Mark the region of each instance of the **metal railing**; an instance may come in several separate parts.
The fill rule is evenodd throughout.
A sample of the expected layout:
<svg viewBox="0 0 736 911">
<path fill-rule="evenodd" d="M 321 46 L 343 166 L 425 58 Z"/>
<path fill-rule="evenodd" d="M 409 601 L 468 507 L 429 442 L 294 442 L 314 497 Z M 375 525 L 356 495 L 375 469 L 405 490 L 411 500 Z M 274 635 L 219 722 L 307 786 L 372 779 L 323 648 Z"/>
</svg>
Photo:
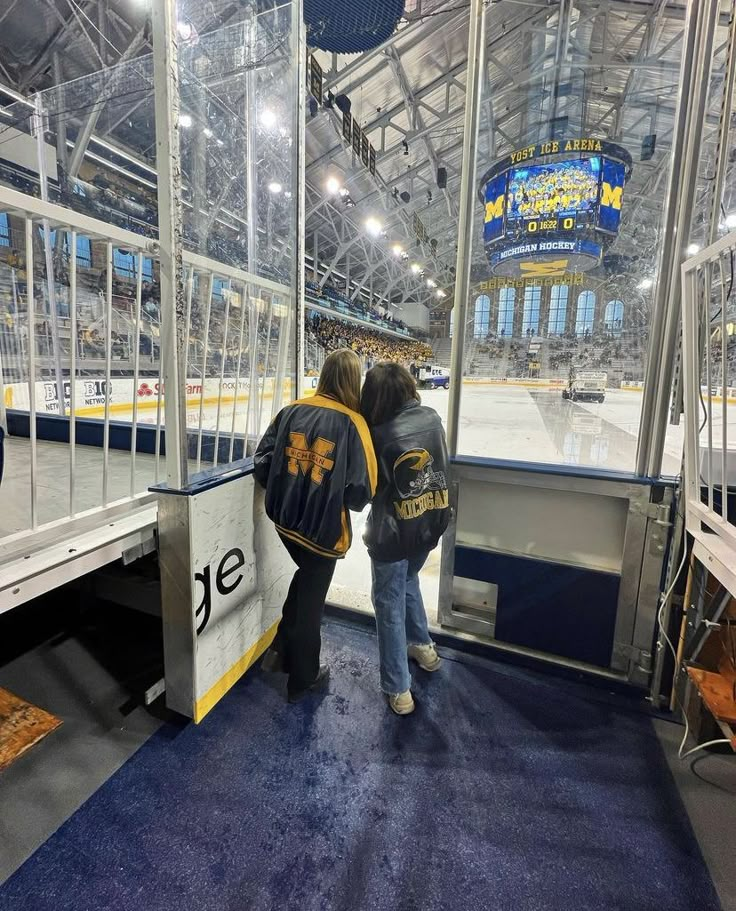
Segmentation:
<svg viewBox="0 0 736 911">
<path fill-rule="evenodd" d="M 10 216 L 11 246 L 0 250 L 0 419 L 8 429 L 5 478 L 0 489 L 0 500 L 10 508 L 0 511 L 0 564 L 17 554 L 17 545 L 30 553 L 34 534 L 42 535 L 53 527 L 58 534 L 105 519 L 106 514 L 155 502 L 148 489 L 164 477 L 164 389 L 160 353 L 160 306 L 155 294 L 158 265 L 158 246 L 148 238 L 0 186 L 0 212 Z M 291 390 L 291 374 L 287 375 L 293 294 L 288 287 L 194 254 L 184 253 L 187 340 L 185 362 L 180 373 L 180 393 L 186 400 L 190 473 L 246 455 Z M 61 233 L 67 256 L 63 264 L 43 254 L 49 227 Z M 133 255 L 134 277 L 119 278 L 114 267 L 117 250 Z M 80 265 L 77 255 L 79 238 L 90 240 L 93 268 Z"/>
<path fill-rule="evenodd" d="M 685 430 L 685 485 L 687 530 L 694 537 L 697 547 L 706 553 L 709 568 L 732 593 L 736 593 L 736 510 L 733 505 L 733 496 L 736 491 L 736 365 L 736 301 L 734 297 L 734 262 L 736 258 L 736 233 L 731 233 L 683 264 L 682 354 L 683 360 Z"/>
</svg>

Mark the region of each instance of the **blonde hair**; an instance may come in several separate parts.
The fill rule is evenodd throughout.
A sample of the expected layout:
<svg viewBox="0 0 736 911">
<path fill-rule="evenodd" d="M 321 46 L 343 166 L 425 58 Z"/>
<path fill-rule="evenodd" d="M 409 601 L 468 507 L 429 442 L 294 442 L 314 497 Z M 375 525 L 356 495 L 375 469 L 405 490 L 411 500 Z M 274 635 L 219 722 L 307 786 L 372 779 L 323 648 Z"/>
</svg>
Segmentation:
<svg viewBox="0 0 736 911">
<path fill-rule="evenodd" d="M 316 395 L 330 395 L 342 404 L 356 412 L 360 412 L 360 398 L 362 373 L 360 361 L 357 355 L 351 349 L 340 349 L 330 354 L 326 359 L 321 370 Z"/>
</svg>

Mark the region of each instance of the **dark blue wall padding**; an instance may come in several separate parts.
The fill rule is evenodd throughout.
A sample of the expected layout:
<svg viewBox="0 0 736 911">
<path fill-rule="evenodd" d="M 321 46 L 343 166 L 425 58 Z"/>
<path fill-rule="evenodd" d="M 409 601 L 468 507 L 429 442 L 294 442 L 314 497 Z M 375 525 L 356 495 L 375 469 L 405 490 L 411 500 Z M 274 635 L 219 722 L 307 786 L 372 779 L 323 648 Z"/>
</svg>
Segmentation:
<svg viewBox="0 0 736 911">
<path fill-rule="evenodd" d="M 0 911 L 413 911 L 635 911 L 718 911 L 720 905 L 649 718 L 598 702 L 588 688 L 568 686 L 478 659 L 466 664 L 453 655 L 435 675 L 415 671 L 416 714 L 406 719 L 391 715 L 379 692 L 375 636 L 331 621 L 325 629 L 323 652 L 333 671 L 328 694 L 289 707 L 284 701 L 283 678 L 251 671 L 198 727 L 165 725 L 0 889 Z M 40 813 L 50 795 L 39 792 L 27 812 Z M 53 734 L 35 749 L 53 749 Z"/>
<path fill-rule="evenodd" d="M 489 552 L 458 545 L 455 554 L 454 575 L 494 583 L 499 587 L 495 631 L 497 640 L 604 667 L 610 667 L 620 581 L 620 576 L 517 556 Z"/>
<path fill-rule="evenodd" d="M 56 442 L 69 443 L 69 418 L 60 415 L 38 414 L 36 418 L 37 439 Z M 103 447 L 104 422 L 99 419 L 77 418 L 75 422 L 76 428 L 76 444 Z M 131 452 L 132 426 L 130 422 L 110 421 L 110 449 Z M 153 425 L 138 424 L 136 430 L 137 453 L 155 454 L 156 431 Z M 8 428 L 11 436 L 30 437 L 30 418 L 28 412 L 8 411 Z M 204 431 L 202 437 L 201 457 L 204 462 L 214 462 L 215 433 Z M 217 441 L 219 465 L 230 462 L 230 435 L 222 432 Z M 242 459 L 244 455 L 244 437 L 236 434 L 233 449 L 233 461 Z M 197 457 L 197 434 L 188 433 L 188 453 L 190 460 Z M 160 450 L 162 455 L 166 454 L 165 432 L 161 429 Z"/>
<path fill-rule="evenodd" d="M 322 0 L 304 0 L 303 7 L 309 45 L 326 51 L 349 54 L 363 52 L 378 46 L 392 35 L 404 12 L 405 0 Z"/>
</svg>

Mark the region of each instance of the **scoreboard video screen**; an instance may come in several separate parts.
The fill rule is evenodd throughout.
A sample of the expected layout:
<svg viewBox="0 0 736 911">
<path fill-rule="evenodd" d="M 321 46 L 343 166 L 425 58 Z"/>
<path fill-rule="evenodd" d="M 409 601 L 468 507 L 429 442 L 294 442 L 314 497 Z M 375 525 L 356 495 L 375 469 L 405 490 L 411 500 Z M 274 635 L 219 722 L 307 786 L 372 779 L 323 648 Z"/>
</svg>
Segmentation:
<svg viewBox="0 0 736 911">
<path fill-rule="evenodd" d="M 597 207 L 601 166 L 600 157 L 513 169 L 509 174 L 506 201 L 506 218 L 507 230 L 513 230 L 517 233 L 533 233 L 552 230 L 573 230 L 577 227 L 579 217 L 585 227 L 592 223 L 590 216 Z"/>
<path fill-rule="evenodd" d="M 493 274 L 513 275 L 554 274 L 554 270 L 585 271 L 595 267 L 619 231 L 624 186 L 631 169 L 631 159 L 625 149 L 603 141 L 583 139 L 547 143 L 521 150 L 496 164 L 485 176 L 481 184 L 481 196 L 485 207 L 484 242 Z M 570 152 L 584 152 L 574 156 Z"/>
</svg>

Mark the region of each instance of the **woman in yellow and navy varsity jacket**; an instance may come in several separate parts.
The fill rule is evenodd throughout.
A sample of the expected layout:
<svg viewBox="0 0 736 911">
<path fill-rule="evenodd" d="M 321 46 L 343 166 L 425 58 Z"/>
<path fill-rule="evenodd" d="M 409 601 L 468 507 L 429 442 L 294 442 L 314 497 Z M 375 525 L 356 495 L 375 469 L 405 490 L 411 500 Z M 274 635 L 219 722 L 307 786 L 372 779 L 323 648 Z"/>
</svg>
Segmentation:
<svg viewBox="0 0 736 911">
<path fill-rule="evenodd" d="M 329 668 L 319 664 L 321 643 L 320 626 L 325 601 L 337 560 L 345 556 L 352 542 L 349 510 L 360 511 L 371 501 L 376 489 L 377 466 L 370 433 L 360 410 L 361 364 L 356 354 L 346 348 L 332 353 L 324 362 L 315 397 L 298 400 L 280 411 L 262 439 L 255 454 L 255 477 L 266 490 L 266 511 L 297 567 L 284 606 L 276 640 L 264 659 L 264 668 L 288 672 L 289 702 L 297 702 L 310 691 L 322 688 L 329 678 Z"/>
</svg>

